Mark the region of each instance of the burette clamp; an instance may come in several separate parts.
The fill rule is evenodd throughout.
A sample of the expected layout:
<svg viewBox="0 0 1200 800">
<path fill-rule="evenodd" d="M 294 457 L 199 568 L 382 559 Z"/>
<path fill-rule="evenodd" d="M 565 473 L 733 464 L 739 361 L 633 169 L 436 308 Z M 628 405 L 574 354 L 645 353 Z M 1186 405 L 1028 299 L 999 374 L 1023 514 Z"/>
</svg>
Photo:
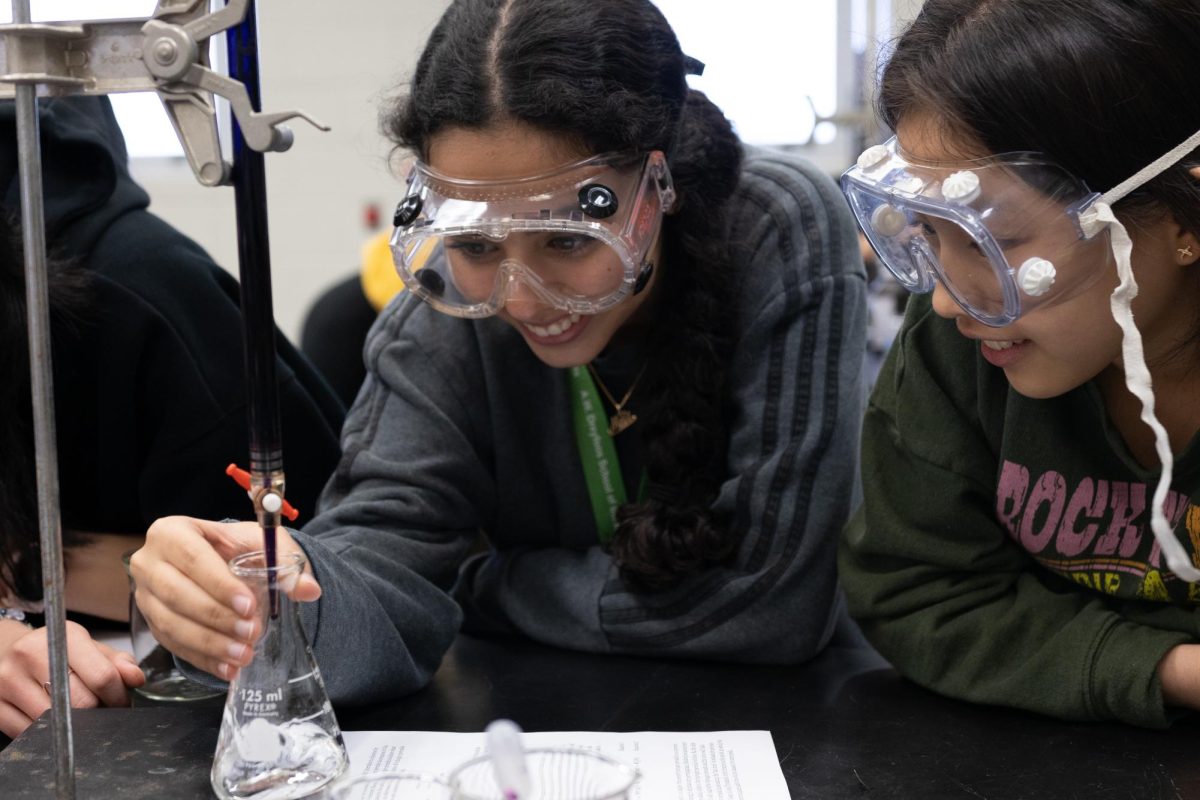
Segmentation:
<svg viewBox="0 0 1200 800">
<path fill-rule="evenodd" d="M 0 25 L 0 64 L 7 65 L 0 77 L 0 99 L 14 98 L 16 84 L 34 84 L 43 96 L 92 95 L 153 91 L 159 95 L 194 173 L 203 186 L 227 185 L 232 167 L 221 155 L 214 96 L 226 98 L 248 147 L 260 152 L 288 150 L 294 139 L 291 129 L 281 123 L 300 117 L 324 132 L 330 129 L 301 110 L 271 113 L 255 112 L 245 85 L 210 69 L 207 40 L 243 22 L 251 0 L 229 0 L 225 6 L 209 14 L 207 0 L 159 0 L 151 18 L 73 22 Z"/>
</svg>

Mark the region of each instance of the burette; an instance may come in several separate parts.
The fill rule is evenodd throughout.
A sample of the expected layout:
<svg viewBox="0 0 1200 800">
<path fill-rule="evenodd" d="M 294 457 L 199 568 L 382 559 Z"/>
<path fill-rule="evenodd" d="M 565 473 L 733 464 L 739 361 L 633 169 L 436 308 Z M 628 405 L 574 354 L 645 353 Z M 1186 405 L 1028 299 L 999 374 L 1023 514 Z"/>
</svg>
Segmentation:
<svg viewBox="0 0 1200 800">
<path fill-rule="evenodd" d="M 268 591 L 271 618 L 278 615 L 278 598 L 275 584 L 276 534 L 284 504 L 285 481 L 275 362 L 275 347 L 264 153 L 249 146 L 236 117 L 232 126 L 233 163 L 230 178 L 235 195 L 242 315 L 249 416 L 250 495 L 263 536 L 266 566 L 271 579 Z M 245 86 L 252 110 L 261 111 L 256 15 L 253 0 L 249 0 L 245 17 L 227 36 L 229 77 Z"/>
</svg>

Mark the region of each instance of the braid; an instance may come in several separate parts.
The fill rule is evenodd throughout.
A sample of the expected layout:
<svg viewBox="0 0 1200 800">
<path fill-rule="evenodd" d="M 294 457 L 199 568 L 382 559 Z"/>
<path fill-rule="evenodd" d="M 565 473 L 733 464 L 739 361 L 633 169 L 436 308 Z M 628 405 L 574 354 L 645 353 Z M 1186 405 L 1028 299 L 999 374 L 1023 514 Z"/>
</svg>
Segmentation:
<svg viewBox="0 0 1200 800">
<path fill-rule="evenodd" d="M 670 167 L 680 199 L 677 213 L 664 223 L 663 258 L 671 264 L 663 273 L 665 298 L 649 358 L 646 424 L 641 430 L 650 495 L 644 502 L 622 506 L 611 549 L 628 583 L 646 588 L 663 588 L 686 575 L 727 559 L 735 544 L 724 520 L 715 519 L 709 508 L 716 495 L 725 462 L 728 437 L 723 415 L 728 365 L 732 348 L 731 313 L 726 300 L 731 261 L 724 233 L 726 200 L 734 191 L 741 154 L 740 144 L 720 111 L 701 92 L 691 91 L 682 121 L 680 144 Z"/>
</svg>

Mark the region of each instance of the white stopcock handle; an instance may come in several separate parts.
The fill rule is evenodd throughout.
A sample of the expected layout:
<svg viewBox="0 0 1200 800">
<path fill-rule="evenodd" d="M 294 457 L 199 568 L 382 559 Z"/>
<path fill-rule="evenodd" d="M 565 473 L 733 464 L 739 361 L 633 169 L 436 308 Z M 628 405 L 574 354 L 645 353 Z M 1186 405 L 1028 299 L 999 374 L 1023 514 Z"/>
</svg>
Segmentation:
<svg viewBox="0 0 1200 800">
<path fill-rule="evenodd" d="M 279 513 L 282 509 L 283 500 L 281 496 L 274 492 L 269 492 L 263 495 L 262 501 L 263 509 L 272 514 Z"/>
</svg>

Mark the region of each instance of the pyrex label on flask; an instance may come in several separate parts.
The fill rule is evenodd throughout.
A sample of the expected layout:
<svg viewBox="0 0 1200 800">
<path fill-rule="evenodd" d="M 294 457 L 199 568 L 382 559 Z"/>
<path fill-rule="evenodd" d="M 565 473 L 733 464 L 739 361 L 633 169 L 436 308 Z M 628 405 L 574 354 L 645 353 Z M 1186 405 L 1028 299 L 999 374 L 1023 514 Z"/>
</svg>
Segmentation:
<svg viewBox="0 0 1200 800">
<path fill-rule="evenodd" d="M 279 707 L 283 699 L 284 691 L 281 687 L 273 690 L 265 690 L 257 688 L 244 688 L 239 690 L 239 697 L 244 715 L 258 717 L 279 717 Z"/>
</svg>

